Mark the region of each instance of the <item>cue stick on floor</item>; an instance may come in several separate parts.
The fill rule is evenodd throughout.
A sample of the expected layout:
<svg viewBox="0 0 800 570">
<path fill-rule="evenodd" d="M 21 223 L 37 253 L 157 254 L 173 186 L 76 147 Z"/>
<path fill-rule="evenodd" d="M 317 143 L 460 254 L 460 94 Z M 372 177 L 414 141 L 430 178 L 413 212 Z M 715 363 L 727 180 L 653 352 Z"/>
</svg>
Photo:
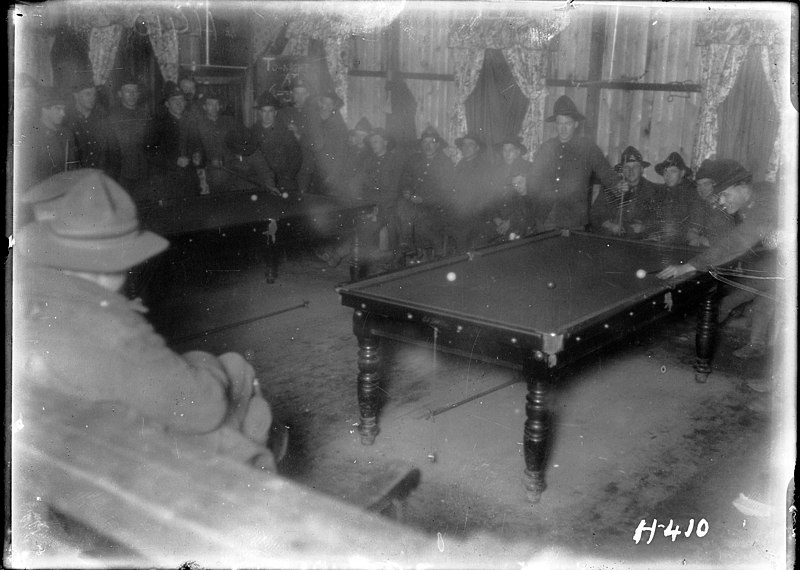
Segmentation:
<svg viewBox="0 0 800 570">
<path fill-rule="evenodd" d="M 427 419 L 431 419 L 435 416 L 470 402 L 478 398 L 485 396 L 494 392 L 522 381 L 522 378 L 516 378 L 482 392 L 469 397 L 457 402 L 446 405 L 435 410 L 429 410 L 427 415 L 424 417 Z"/>
<path fill-rule="evenodd" d="M 302 303 L 283 309 L 264 314 L 259 316 L 232 323 L 190 335 L 185 336 L 174 340 L 173 343 L 178 344 L 191 340 L 199 338 L 225 330 L 247 324 L 294 310 L 309 307 L 309 301 L 305 300 Z"/>
</svg>

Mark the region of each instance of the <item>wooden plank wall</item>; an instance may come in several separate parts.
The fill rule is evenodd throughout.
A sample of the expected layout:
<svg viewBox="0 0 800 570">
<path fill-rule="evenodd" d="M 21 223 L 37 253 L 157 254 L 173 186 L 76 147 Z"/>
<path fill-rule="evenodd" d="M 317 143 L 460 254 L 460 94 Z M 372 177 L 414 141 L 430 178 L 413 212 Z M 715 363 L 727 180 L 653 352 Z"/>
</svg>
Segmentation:
<svg viewBox="0 0 800 570">
<path fill-rule="evenodd" d="M 654 83 L 689 82 L 697 83 L 700 71 L 700 49 L 694 45 L 694 28 L 684 15 L 653 8 L 618 7 L 604 9 L 605 35 L 602 72 L 599 77 L 604 81 Z M 622 152 L 629 144 L 634 146 L 653 164 L 662 160 L 672 151 L 679 151 L 687 161 L 691 158 L 699 101 L 699 93 L 611 89 L 601 89 L 596 141 L 612 163 L 617 163 Z M 591 78 L 589 50 L 591 44 L 592 20 L 597 10 L 577 15 L 554 42 L 555 50 L 551 58 L 551 78 L 577 81 Z M 551 110 L 556 99 L 563 94 L 570 96 L 582 111 L 586 109 L 587 86 L 552 87 L 548 90 L 547 109 Z M 649 169 L 645 175 L 658 183 L 662 178 Z M 547 124 L 544 137 L 554 136 L 554 129 Z"/>
<path fill-rule="evenodd" d="M 374 127 L 385 127 L 386 77 L 368 77 L 351 75 L 348 79 L 347 124 L 352 128 L 361 117 L 366 117 Z M 379 31 L 361 33 L 351 39 L 351 52 L 353 67 L 357 70 L 385 72 L 387 67 L 384 46 L 384 33 Z"/>
<path fill-rule="evenodd" d="M 587 7 L 583 5 L 572 13 L 570 23 L 552 43 L 549 79 L 584 81 L 593 76 L 605 81 L 639 81 L 643 83 L 698 82 L 700 69 L 700 48 L 694 45 L 694 26 L 684 13 L 652 7 Z M 688 161 L 691 156 L 699 102 L 699 93 L 600 89 L 600 111 L 597 117 L 597 142 L 613 164 L 618 161 L 622 150 L 629 145 L 635 145 L 652 164 L 661 161 L 672 151 L 679 151 Z M 400 16 L 399 62 L 401 72 L 446 75 L 453 74 L 453 64 L 447 44 L 448 28 L 453 14 L 445 10 L 408 10 Z M 455 86 L 452 80 L 408 78 L 406 82 L 417 101 L 416 128 L 419 133 L 430 123 L 445 134 L 455 100 Z M 351 76 L 349 84 L 348 122 L 351 126 L 362 116 L 367 116 L 376 127 L 384 124 L 384 78 Z M 381 41 L 381 32 L 354 39 L 354 57 L 358 59 L 360 70 L 384 71 L 386 44 Z M 593 21 L 598 14 L 605 27 L 605 36 L 602 73 L 589 68 Z M 552 86 L 548 88 L 547 109 L 549 114 L 556 99 L 563 94 L 571 96 L 580 109 L 586 110 L 587 85 L 578 84 L 574 86 Z M 548 124 L 545 128 L 545 137 L 554 136 L 554 129 Z M 649 169 L 646 174 L 655 182 L 662 179 Z"/>
<path fill-rule="evenodd" d="M 406 15 L 401 18 L 400 51 L 400 63 L 402 72 L 446 75 L 453 73 L 453 64 L 447 41 L 450 16 L 442 11 L 429 10 Z M 421 132 L 429 125 L 434 126 L 442 135 L 446 136 L 449 118 L 456 100 L 456 89 L 453 81 L 437 79 L 406 79 L 407 85 L 417 101 L 416 122 L 417 131 Z"/>
</svg>

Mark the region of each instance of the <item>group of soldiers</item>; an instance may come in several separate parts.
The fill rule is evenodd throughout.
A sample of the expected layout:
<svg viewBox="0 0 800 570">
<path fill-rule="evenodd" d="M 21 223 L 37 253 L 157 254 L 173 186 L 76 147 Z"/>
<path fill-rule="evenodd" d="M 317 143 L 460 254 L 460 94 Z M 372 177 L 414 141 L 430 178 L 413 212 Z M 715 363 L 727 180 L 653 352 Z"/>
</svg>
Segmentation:
<svg viewBox="0 0 800 570">
<path fill-rule="evenodd" d="M 254 103 L 256 121 L 249 129 L 223 111 L 227 102 L 210 88 L 199 93 L 192 77 L 165 83 L 158 112 L 153 117 L 141 103 L 143 87 L 134 79 L 123 79 L 116 92 L 117 104 L 108 112 L 98 102 L 97 90 L 90 74 L 77 74 L 69 96 L 50 87 L 39 90 L 35 112 L 19 139 L 15 185 L 22 191 L 62 170 L 97 168 L 120 183 L 138 203 L 258 187 L 286 196 L 315 193 L 376 204 L 368 224 L 363 225 L 362 243 L 391 254 L 395 263 L 434 258 L 554 228 L 576 228 L 666 243 L 705 246 L 732 225 L 732 218 L 717 206 L 713 182 L 721 165 L 712 161 L 702 164 L 696 176 L 676 151 L 654 167 L 665 183 L 656 185 L 642 175 L 649 164 L 633 146 L 624 150 L 619 163 L 612 167 L 595 142 L 576 133 L 584 117 L 568 96 L 559 97 L 547 122 L 554 123 L 556 136 L 540 145 L 529 162 L 524 158 L 529 152 L 519 138 L 510 137 L 489 148 L 480 135 L 471 131 L 449 145 L 432 125 L 423 130 L 416 144 L 399 146 L 390 133 L 362 118 L 350 130 L 340 112 L 344 102 L 332 90 L 316 96 L 302 80 L 291 86 L 291 103 L 285 104 L 270 92 L 263 92 Z M 326 255 L 337 262 L 346 251 Z"/>
</svg>

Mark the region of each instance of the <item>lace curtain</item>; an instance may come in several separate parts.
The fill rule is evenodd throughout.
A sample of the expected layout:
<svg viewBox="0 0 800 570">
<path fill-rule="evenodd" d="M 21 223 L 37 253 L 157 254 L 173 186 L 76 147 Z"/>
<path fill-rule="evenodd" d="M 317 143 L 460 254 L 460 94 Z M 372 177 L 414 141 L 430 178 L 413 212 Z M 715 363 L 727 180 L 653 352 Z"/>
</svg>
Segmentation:
<svg viewBox="0 0 800 570">
<path fill-rule="evenodd" d="M 697 131 L 691 165 L 700 165 L 704 160 L 716 155 L 718 135 L 718 108 L 728 95 L 736 80 L 740 68 L 747 54 L 747 46 L 735 45 L 714 44 L 701 47 L 702 54 L 700 82 L 702 86 L 701 97 L 701 105 L 698 117 Z"/>
<path fill-rule="evenodd" d="M 692 163 L 697 166 L 704 160 L 716 154 L 719 130 L 718 123 L 718 109 L 731 90 L 750 46 L 762 45 L 762 60 L 766 75 L 770 78 L 777 108 L 782 109 L 785 103 L 781 86 L 782 65 L 772 65 L 783 60 L 782 54 L 784 47 L 781 30 L 782 23 L 774 18 L 752 14 L 748 18 L 708 16 L 697 23 L 696 43 L 701 46 L 701 69 L 702 101 L 698 119 Z M 774 144 L 766 177 L 774 180 L 779 166 L 780 133 Z"/>
<path fill-rule="evenodd" d="M 457 90 L 457 101 L 451 118 L 450 133 L 451 139 L 460 136 L 467 129 L 464 117 L 464 103 L 477 82 L 483 61 L 483 49 L 501 49 L 519 88 L 529 100 L 529 106 L 522 124 L 520 135 L 529 151 L 528 157 L 532 155 L 541 142 L 544 133 L 545 89 L 549 42 L 569 24 L 569 11 L 544 10 L 537 14 L 497 13 L 490 17 L 454 22 L 449 31 L 449 45 L 455 60 L 455 79 Z"/>
<path fill-rule="evenodd" d="M 466 133 L 467 127 L 465 104 L 467 99 L 474 89 L 478 81 L 483 64 L 485 49 L 456 48 L 451 50 L 455 63 L 455 72 L 456 100 L 450 122 L 448 138 L 452 141 Z"/>
<path fill-rule="evenodd" d="M 786 93 L 782 79 L 782 65 L 784 57 L 784 46 L 778 41 L 761 46 L 761 60 L 764 71 L 771 89 L 776 107 L 780 110 L 786 105 L 783 94 Z M 775 182 L 781 161 L 781 153 L 784 128 L 783 122 L 779 121 L 777 134 L 765 173 L 765 179 L 770 182 Z"/>
<path fill-rule="evenodd" d="M 123 30 L 122 25 L 111 25 L 99 28 L 95 27 L 91 29 L 89 39 L 89 57 L 93 72 L 93 78 L 95 85 L 101 86 L 106 84 L 108 80 L 115 61 L 116 56 Z"/>
<path fill-rule="evenodd" d="M 177 82 L 178 78 L 179 61 L 178 52 L 178 35 L 174 26 L 164 27 L 158 19 L 147 22 L 147 31 L 150 42 L 164 80 Z"/>
<path fill-rule="evenodd" d="M 503 55 L 508 63 L 517 84 L 523 93 L 529 100 L 529 105 L 521 127 L 521 138 L 529 151 L 526 158 L 531 158 L 534 151 L 542 143 L 546 95 L 546 88 L 545 81 L 547 69 L 547 52 L 542 50 L 524 50 L 517 45 L 503 50 Z"/>
<path fill-rule="evenodd" d="M 335 92 L 344 103 L 339 112 L 343 119 L 347 120 L 347 94 L 348 76 L 350 56 L 350 32 L 340 32 L 335 34 L 331 34 L 324 38 L 324 46 L 328 71 L 333 82 Z"/>
</svg>

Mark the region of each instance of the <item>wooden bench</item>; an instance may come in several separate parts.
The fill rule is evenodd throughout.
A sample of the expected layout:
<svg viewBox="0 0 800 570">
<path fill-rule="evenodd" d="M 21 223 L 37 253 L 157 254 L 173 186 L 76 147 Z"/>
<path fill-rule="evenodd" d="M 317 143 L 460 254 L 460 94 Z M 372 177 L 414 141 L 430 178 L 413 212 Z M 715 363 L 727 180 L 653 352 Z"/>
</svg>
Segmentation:
<svg viewBox="0 0 800 570">
<path fill-rule="evenodd" d="M 132 567 L 164 566 L 177 568 L 191 561 L 202 567 L 295 567 L 324 563 L 327 567 L 378 566 L 392 559 L 431 564 L 443 560 L 435 539 L 373 513 L 395 511 L 419 481 L 419 471 L 393 464 L 378 473 L 357 500 L 364 508 L 335 499 L 278 476 L 202 452 L 148 424 L 132 412 L 107 406 L 102 414 L 59 401 L 20 402 L 15 398 L 12 414 L 12 538 L 9 561 L 17 567 L 48 566 L 89 568 L 96 564 Z M 56 532 L 57 521 L 71 534 L 66 541 Z"/>
</svg>

